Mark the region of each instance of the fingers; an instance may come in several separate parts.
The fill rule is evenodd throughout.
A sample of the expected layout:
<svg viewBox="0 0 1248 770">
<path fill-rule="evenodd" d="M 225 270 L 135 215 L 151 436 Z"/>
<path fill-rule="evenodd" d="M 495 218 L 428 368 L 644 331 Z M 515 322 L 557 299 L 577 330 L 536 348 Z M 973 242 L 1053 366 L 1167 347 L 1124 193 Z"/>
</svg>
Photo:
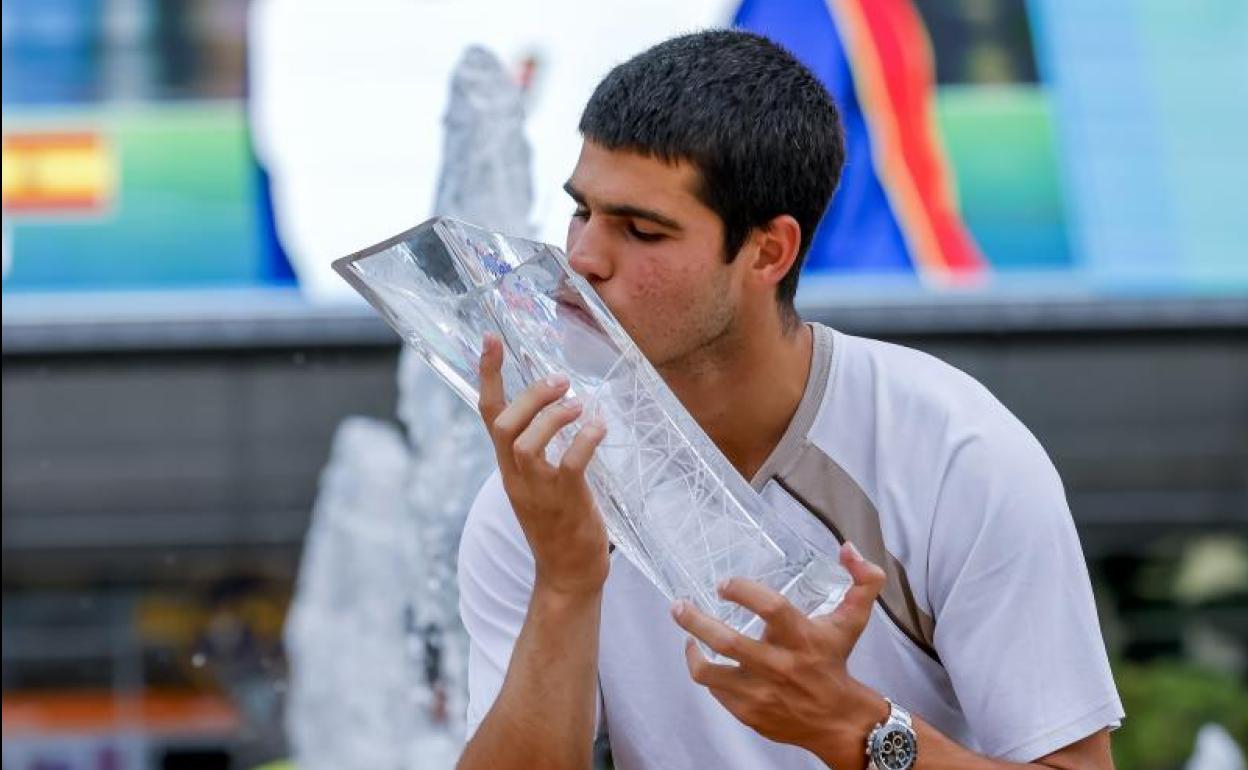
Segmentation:
<svg viewBox="0 0 1248 770">
<path fill-rule="evenodd" d="M 849 636 L 848 641 L 852 645 L 861 634 L 870 618 L 872 607 L 884 586 L 886 575 L 882 568 L 866 560 L 849 541 L 842 545 L 840 552 L 840 561 L 854 581 L 838 607 L 828 618 L 842 628 Z"/>
<path fill-rule="evenodd" d="M 557 400 L 566 392 L 569 386 L 569 379 L 564 375 L 553 375 L 532 384 L 521 393 L 496 416 L 491 425 L 496 438 L 504 441 L 508 444 L 514 443 L 522 431 L 526 429 L 540 410 Z"/>
<path fill-rule="evenodd" d="M 528 428 L 539 411 L 556 400 L 566 392 L 569 384 L 566 376 L 556 375 L 530 385 L 487 424 L 501 471 L 506 480 L 523 464 L 527 468 L 532 468 L 534 460 L 545 459 L 541 456 L 544 446 L 517 459 L 515 445 L 521 433 Z"/>
<path fill-rule="evenodd" d="M 530 469 L 539 468 L 550 469 L 545 457 L 547 444 L 560 430 L 573 421 L 581 414 L 582 408 L 578 401 L 572 400 L 563 404 L 553 406 L 538 414 L 513 443 L 513 453 L 516 463 Z"/>
<path fill-rule="evenodd" d="M 776 666 L 777 662 L 774 658 L 774 652 L 761 642 L 750 638 L 736 631 L 720 621 L 704 613 L 688 601 L 678 600 L 672 604 L 672 614 L 678 625 L 718 654 L 736 661 L 747 667 L 770 669 Z"/>
<path fill-rule="evenodd" d="M 505 400 L 502 376 L 503 349 L 501 341 L 495 334 L 486 334 L 483 339 L 479 370 L 479 392 L 478 409 L 488 428 L 505 407 Z"/>
<path fill-rule="evenodd" d="M 801 626 L 807 619 L 781 594 L 754 581 L 742 578 L 732 578 L 720 585 L 719 592 L 721 597 L 742 606 L 758 615 L 766 624 L 768 634 L 783 639 L 794 639 L 800 632 Z"/>
<path fill-rule="evenodd" d="M 583 474 L 594 452 L 606 434 L 606 426 L 600 419 L 596 419 L 582 427 L 565 453 L 560 464 L 561 469 L 570 475 L 579 476 Z"/>
<path fill-rule="evenodd" d="M 699 684 L 712 689 L 727 688 L 739 680 L 742 672 L 738 666 L 713 664 L 702 655 L 693 638 L 689 638 L 686 642 L 685 649 L 686 662 L 691 678 Z"/>
<path fill-rule="evenodd" d="M 479 371 L 479 391 L 478 408 L 493 441 L 499 465 L 505 477 L 520 465 L 530 469 L 544 463 L 545 447 L 557 432 L 580 415 L 580 404 L 572 404 L 538 413 L 567 393 L 569 381 L 565 375 L 553 375 L 528 387 L 508 405 L 506 401 L 502 371 L 504 353 L 501 340 L 495 334 L 486 334 L 483 339 Z"/>
</svg>

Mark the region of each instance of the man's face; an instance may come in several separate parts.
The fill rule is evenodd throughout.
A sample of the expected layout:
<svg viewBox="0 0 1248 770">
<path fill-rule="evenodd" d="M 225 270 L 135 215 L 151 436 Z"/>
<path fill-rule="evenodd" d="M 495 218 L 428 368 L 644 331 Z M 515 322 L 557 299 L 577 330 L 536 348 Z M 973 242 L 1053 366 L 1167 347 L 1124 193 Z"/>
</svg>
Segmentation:
<svg viewBox="0 0 1248 770">
<path fill-rule="evenodd" d="M 731 333 L 740 291 L 737 263 L 727 264 L 723 251 L 723 225 L 718 216 L 695 196 L 698 173 L 690 163 L 669 164 L 628 151 L 612 151 L 585 140 L 576 168 L 565 188 L 577 204 L 567 234 L 567 250 L 571 266 L 591 284 L 651 362 L 657 367 L 676 366 L 689 356 L 723 341 Z"/>
</svg>

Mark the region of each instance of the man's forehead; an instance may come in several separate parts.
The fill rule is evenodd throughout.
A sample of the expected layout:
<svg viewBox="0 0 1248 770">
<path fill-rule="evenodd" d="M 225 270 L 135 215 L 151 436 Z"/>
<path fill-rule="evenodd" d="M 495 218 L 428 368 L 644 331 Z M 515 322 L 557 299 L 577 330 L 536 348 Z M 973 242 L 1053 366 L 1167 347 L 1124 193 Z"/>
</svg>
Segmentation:
<svg viewBox="0 0 1248 770">
<path fill-rule="evenodd" d="M 700 203 L 697 193 L 701 177 L 692 163 L 684 160 L 669 162 L 634 150 L 624 149 L 608 149 L 587 139 L 583 144 L 580 156 L 568 184 L 592 203 L 602 202 L 627 203 L 650 207 L 669 206 L 681 207 Z"/>
</svg>

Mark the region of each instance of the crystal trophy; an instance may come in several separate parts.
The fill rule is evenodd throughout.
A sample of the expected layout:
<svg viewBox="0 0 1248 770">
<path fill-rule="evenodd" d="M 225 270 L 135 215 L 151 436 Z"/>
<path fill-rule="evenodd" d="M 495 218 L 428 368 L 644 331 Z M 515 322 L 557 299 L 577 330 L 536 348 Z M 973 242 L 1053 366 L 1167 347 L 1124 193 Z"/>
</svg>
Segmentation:
<svg viewBox="0 0 1248 770">
<path fill-rule="evenodd" d="M 547 456 L 555 463 L 585 420 L 598 416 L 608 429 L 587 471 L 587 480 L 611 541 L 669 599 L 684 598 L 747 636 L 760 637 L 763 625 L 753 613 L 718 596 L 717 584 L 732 576 L 748 577 L 778 591 L 805 614 L 835 607 L 852 581 L 833 553 L 823 550 L 786 523 L 738 473 L 689 414 L 585 280 L 571 270 L 562 251 L 550 245 L 496 233 L 450 218 L 435 218 L 382 243 L 336 261 L 333 266 L 438 373 L 463 399 L 476 408 L 482 340 L 487 331 L 502 338 L 504 391 L 509 401 L 532 383 L 553 374 L 565 374 L 571 382 L 565 398 L 577 397 L 584 406 L 581 416 L 551 441 Z"/>
</svg>

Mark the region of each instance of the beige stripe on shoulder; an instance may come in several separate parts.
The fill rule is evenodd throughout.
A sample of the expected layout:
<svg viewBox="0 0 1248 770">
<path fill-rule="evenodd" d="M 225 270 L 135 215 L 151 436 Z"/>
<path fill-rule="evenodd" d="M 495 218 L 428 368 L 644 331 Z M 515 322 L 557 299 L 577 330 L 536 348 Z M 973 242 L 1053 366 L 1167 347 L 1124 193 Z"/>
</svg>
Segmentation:
<svg viewBox="0 0 1248 770">
<path fill-rule="evenodd" d="M 807 442 L 773 477 L 780 488 L 828 527 L 841 543 L 850 539 L 866 558 L 885 569 L 887 579 L 878 601 L 886 614 L 917 647 L 939 663 L 939 657 L 934 647 L 934 619 L 917 604 L 904 567 L 899 560 L 886 550 L 878 511 L 862 489 L 848 473 L 817 446 Z"/>
</svg>

